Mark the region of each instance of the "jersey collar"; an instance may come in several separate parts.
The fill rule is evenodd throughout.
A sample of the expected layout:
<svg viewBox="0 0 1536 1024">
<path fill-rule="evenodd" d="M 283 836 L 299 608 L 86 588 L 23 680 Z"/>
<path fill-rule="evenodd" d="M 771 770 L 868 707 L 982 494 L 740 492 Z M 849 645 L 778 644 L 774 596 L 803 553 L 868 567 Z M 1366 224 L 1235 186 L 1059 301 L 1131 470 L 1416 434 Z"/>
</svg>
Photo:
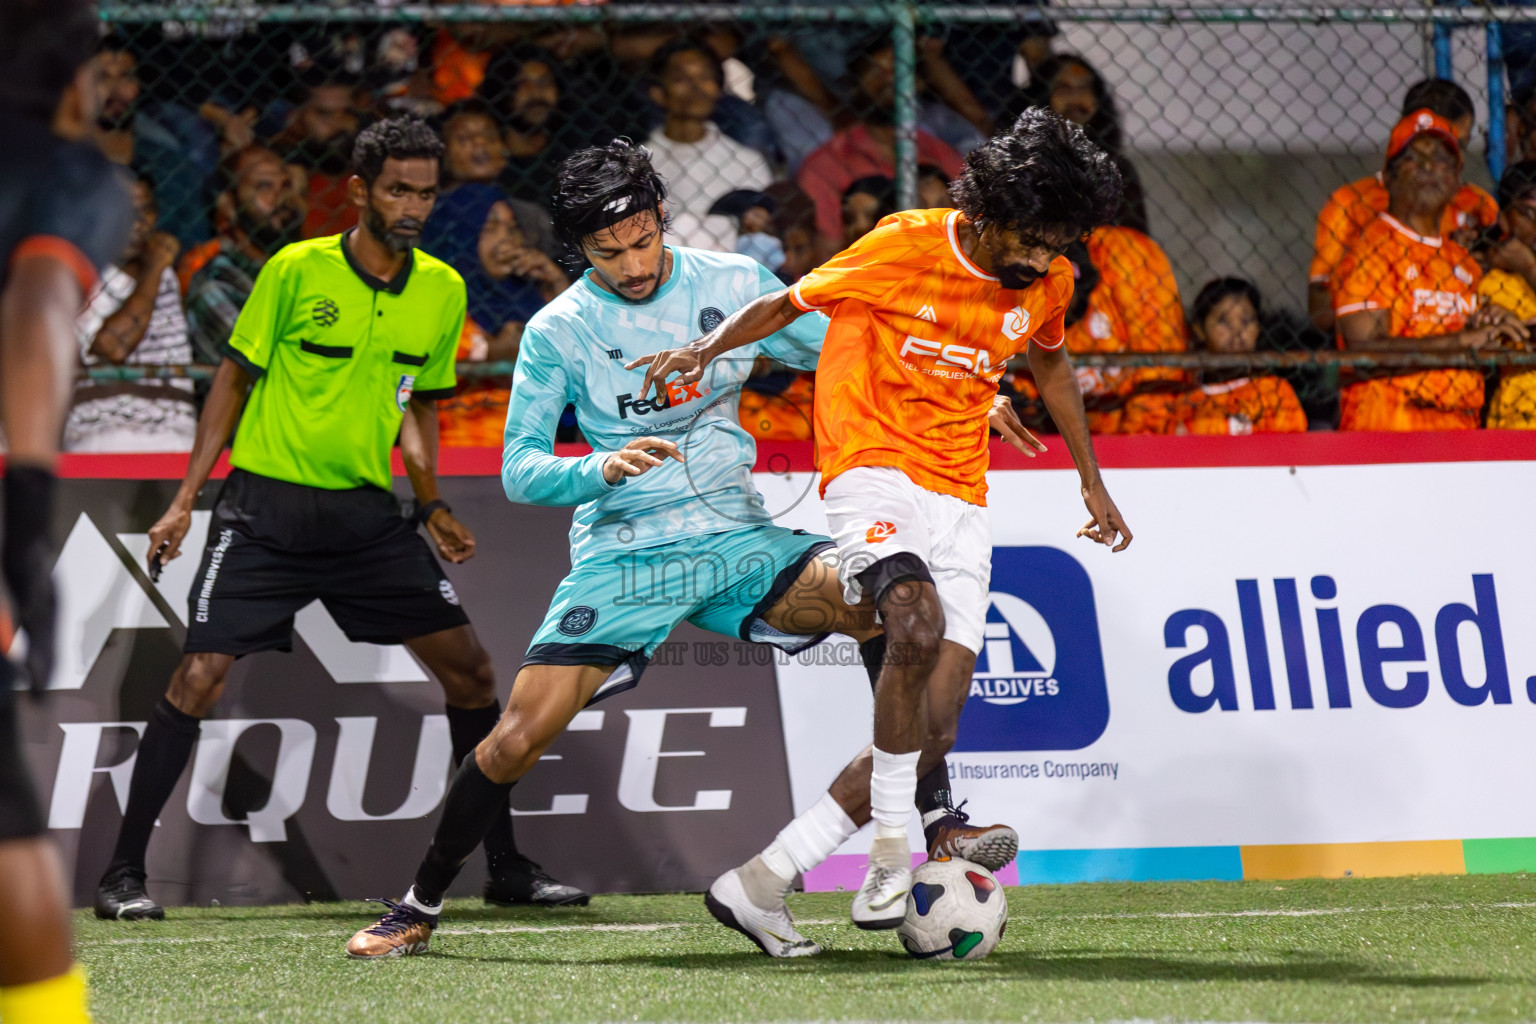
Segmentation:
<svg viewBox="0 0 1536 1024">
<path fill-rule="evenodd" d="M 376 291 L 385 291 L 395 295 L 402 294 L 414 266 L 414 248 L 406 250 L 404 265 L 391 280 L 385 281 L 368 272 L 355 258 L 346 240 L 351 231 L 338 234 L 338 243 L 349 267 L 366 285 Z"/>
</svg>

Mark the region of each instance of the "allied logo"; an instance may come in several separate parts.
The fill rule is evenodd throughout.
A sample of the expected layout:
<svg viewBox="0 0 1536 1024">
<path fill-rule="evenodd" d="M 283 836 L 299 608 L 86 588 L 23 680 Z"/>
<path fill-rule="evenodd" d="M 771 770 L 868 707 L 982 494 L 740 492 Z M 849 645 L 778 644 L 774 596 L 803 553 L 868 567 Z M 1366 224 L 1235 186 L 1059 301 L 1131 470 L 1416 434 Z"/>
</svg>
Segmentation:
<svg viewBox="0 0 1536 1024">
<path fill-rule="evenodd" d="M 707 307 L 700 311 L 698 320 L 700 329 L 704 334 L 714 330 L 726 319 L 722 311 L 714 307 Z"/>
<path fill-rule="evenodd" d="M 439 581 L 438 588 L 443 599 L 452 606 L 459 606 L 460 602 L 459 598 L 451 582 L 445 578 Z"/>
<path fill-rule="evenodd" d="M 876 521 L 866 532 L 866 543 L 881 543 L 897 533 L 897 527 L 893 523 L 886 521 Z"/>
<path fill-rule="evenodd" d="M 1028 331 L 1031 319 L 1030 313 L 1020 304 L 1004 314 L 1001 330 L 1004 336 L 1013 342 L 1021 339 Z"/>
<path fill-rule="evenodd" d="M 931 304 L 925 304 L 916 315 L 917 318 L 936 323 L 937 320 L 935 310 Z"/>
<path fill-rule="evenodd" d="M 1108 693 L 1091 583 L 1080 562 L 1059 549 L 1044 547 L 996 547 L 993 551 L 992 587 L 987 608 L 983 647 L 974 667 L 969 695 L 954 747 L 956 751 L 1074 750 L 1089 746 L 1102 735 L 1109 721 Z"/>
<path fill-rule="evenodd" d="M 395 395 L 396 404 L 401 412 L 405 411 L 413 393 L 415 375 L 402 375 L 399 380 Z"/>
<path fill-rule="evenodd" d="M 328 298 L 320 298 L 313 306 L 311 312 L 313 321 L 320 327 L 327 328 L 334 325 L 339 320 L 339 307 L 336 302 Z"/>
<path fill-rule="evenodd" d="M 589 606 L 576 606 L 564 614 L 557 625 L 557 630 L 561 633 L 568 636 L 580 636 L 591 630 L 596 624 L 598 617 L 597 611 Z"/>
</svg>

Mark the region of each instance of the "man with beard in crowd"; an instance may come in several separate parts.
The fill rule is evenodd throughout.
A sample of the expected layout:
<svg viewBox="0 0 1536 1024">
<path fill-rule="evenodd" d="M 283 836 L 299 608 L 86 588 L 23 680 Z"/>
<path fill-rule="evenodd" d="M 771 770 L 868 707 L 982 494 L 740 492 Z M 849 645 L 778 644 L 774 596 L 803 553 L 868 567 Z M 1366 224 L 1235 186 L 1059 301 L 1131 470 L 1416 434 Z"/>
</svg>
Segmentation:
<svg viewBox="0 0 1536 1024">
<path fill-rule="evenodd" d="M 356 83 L 343 73 L 315 70 L 306 75 L 304 100 L 294 110 L 285 128 L 270 140 L 270 147 L 286 160 L 305 169 L 309 176 L 306 198 L 307 211 L 302 224 L 301 237 L 307 239 L 340 233 L 355 226 L 357 213 L 347 194 L 352 146 L 360 124 L 353 103 Z"/>
<path fill-rule="evenodd" d="M 302 170 L 284 163 L 278 155 L 264 146 L 252 145 L 233 154 L 224 162 L 223 173 L 226 186 L 216 201 L 216 214 L 224 226 L 197 270 L 191 274 L 186 291 L 186 312 L 196 360 L 217 365 L 262 265 L 283 246 L 297 239 L 307 211 L 302 184 Z"/>
</svg>

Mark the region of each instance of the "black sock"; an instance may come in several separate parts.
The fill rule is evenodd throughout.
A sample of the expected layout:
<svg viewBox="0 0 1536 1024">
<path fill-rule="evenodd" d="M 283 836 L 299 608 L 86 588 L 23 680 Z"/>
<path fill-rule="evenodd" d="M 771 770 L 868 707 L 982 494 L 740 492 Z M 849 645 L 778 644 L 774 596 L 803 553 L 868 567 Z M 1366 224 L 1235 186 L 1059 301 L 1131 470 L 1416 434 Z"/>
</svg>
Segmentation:
<svg viewBox="0 0 1536 1024">
<path fill-rule="evenodd" d="M 439 823 L 428 851 L 415 877 L 415 893 L 418 899 L 430 904 L 440 903 L 446 891 L 458 874 L 468 856 L 484 837 L 499 810 L 507 807 L 512 783 L 498 784 L 484 776 L 472 752 L 461 764 L 450 784 Z"/>
<path fill-rule="evenodd" d="M 884 663 L 887 646 L 886 636 L 882 633 L 859 644 L 859 650 L 861 659 L 865 667 L 872 689 L 876 685 Z"/>
<path fill-rule="evenodd" d="M 499 700 L 484 708 L 470 709 L 446 707 L 455 764 L 462 764 L 466 756 L 471 756 L 477 746 L 492 730 L 502 714 Z M 483 841 L 489 877 L 494 878 L 518 857 L 509 805 L 504 801 L 491 823 Z"/>
<path fill-rule="evenodd" d="M 915 804 L 921 816 L 926 819 L 929 812 L 949 809 L 953 806 L 947 762 L 941 760 L 937 766 L 917 781 Z M 935 817 L 931 822 L 924 820 L 923 828 L 926 842 L 931 847 L 938 828 L 950 814 Z"/>
<path fill-rule="evenodd" d="M 123 868 L 144 872 L 147 847 L 155 822 L 186 767 L 199 734 L 200 720 L 179 710 L 163 698 L 152 711 L 137 752 L 126 809 L 108 873 Z"/>
</svg>

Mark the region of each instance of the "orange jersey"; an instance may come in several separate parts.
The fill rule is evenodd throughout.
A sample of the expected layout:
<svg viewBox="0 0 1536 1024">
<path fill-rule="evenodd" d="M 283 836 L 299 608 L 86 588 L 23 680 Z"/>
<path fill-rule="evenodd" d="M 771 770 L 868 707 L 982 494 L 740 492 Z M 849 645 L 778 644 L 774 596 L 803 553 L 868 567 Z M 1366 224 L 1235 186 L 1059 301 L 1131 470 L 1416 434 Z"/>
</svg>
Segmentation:
<svg viewBox="0 0 1536 1024">
<path fill-rule="evenodd" d="M 464 378 L 452 397 L 438 403 L 439 444 L 444 447 L 502 447 L 510 393 L 503 377 L 501 384 L 494 378 Z M 477 343 L 485 344 L 484 331 L 471 319 L 466 317 L 456 353 L 456 360 L 465 360 Z"/>
<path fill-rule="evenodd" d="M 1066 258 L 1054 259 L 1045 277 L 1023 290 L 1004 289 L 961 251 L 958 235 L 960 212 L 940 209 L 895 213 L 838 256 L 807 274 L 791 290 L 793 301 L 802 311 L 822 310 L 831 317 L 818 365 L 814 423 L 823 488 L 843 471 L 860 466 L 899 467 L 918 486 L 984 506 L 988 463 L 986 420 L 1008 359 L 1033 343 L 1047 349 L 1059 348 L 1064 338 L 1064 313 L 1072 294 L 1073 272 Z"/>
<path fill-rule="evenodd" d="M 1449 239 L 1421 237 L 1384 212 L 1367 227 L 1339 267 L 1333 281 L 1333 301 L 1337 318 L 1366 310 L 1388 310 L 1390 336 L 1401 338 L 1431 337 L 1461 331 L 1477 307 L 1481 270 L 1468 253 Z M 1355 383 L 1341 389 L 1341 430 L 1431 430 L 1476 428 L 1484 397 L 1482 376 L 1472 370 L 1438 369 Z"/>
<path fill-rule="evenodd" d="M 812 418 L 814 407 L 814 373 L 801 373 L 795 377 L 787 389 L 777 394 L 767 394 L 746 386 L 741 389 L 738 415 L 740 424 L 757 440 L 772 441 L 800 441 L 811 440 L 813 435 Z"/>
<path fill-rule="evenodd" d="M 1342 186 L 1333 193 L 1319 214 L 1316 228 L 1314 257 L 1310 269 L 1310 281 L 1320 284 L 1329 282 L 1355 241 L 1378 215 L 1387 211 L 1389 202 L 1387 190 L 1379 174 Z M 1448 236 L 1461 229 L 1489 227 L 1498 219 L 1498 206 L 1493 197 L 1475 185 L 1463 184 L 1446 209 L 1442 219 L 1441 235 Z"/>
<path fill-rule="evenodd" d="M 1244 435 L 1258 433 L 1303 432 L 1307 430 L 1307 418 L 1291 385 L 1281 377 L 1263 376 L 1206 385 L 1184 393 L 1137 395 L 1128 400 L 1124 408 L 1121 426 L 1121 433 L 1227 435 Z"/>
</svg>

